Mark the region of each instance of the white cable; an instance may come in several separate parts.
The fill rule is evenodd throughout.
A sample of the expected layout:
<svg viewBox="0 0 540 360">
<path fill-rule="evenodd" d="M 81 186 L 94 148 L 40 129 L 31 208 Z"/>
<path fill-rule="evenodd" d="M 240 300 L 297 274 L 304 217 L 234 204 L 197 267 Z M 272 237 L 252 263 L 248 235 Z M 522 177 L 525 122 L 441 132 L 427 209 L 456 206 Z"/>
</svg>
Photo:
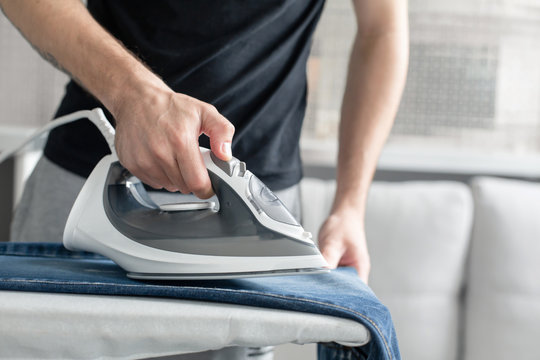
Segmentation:
<svg viewBox="0 0 540 360">
<path fill-rule="evenodd" d="M 56 127 L 82 119 L 87 118 L 98 128 L 107 142 L 111 152 L 114 156 L 115 152 L 114 142 L 115 130 L 107 119 L 101 108 L 96 108 L 92 110 L 84 110 L 75 112 L 58 118 L 50 122 L 22 142 L 0 153 L 0 163 L 19 151 L 32 141 L 44 134 L 49 132 Z"/>
</svg>

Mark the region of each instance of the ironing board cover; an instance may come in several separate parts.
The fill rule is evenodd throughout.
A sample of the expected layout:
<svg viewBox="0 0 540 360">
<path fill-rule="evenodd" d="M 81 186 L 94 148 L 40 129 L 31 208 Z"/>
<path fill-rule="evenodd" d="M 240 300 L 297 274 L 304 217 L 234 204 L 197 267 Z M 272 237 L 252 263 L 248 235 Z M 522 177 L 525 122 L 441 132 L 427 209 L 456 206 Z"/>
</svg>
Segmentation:
<svg viewBox="0 0 540 360">
<path fill-rule="evenodd" d="M 324 274 L 225 280 L 183 281 L 141 281 L 128 278 L 123 270 L 110 260 L 92 253 L 67 251 L 61 244 L 51 243 L 0 243 L 0 290 L 86 294 L 165 297 L 183 299 L 226 303 L 312 313 L 351 319 L 362 324 L 370 331 L 371 341 L 358 350 L 368 359 L 400 359 L 397 340 L 390 313 L 369 288 L 357 276 L 352 268 L 341 268 Z"/>
</svg>

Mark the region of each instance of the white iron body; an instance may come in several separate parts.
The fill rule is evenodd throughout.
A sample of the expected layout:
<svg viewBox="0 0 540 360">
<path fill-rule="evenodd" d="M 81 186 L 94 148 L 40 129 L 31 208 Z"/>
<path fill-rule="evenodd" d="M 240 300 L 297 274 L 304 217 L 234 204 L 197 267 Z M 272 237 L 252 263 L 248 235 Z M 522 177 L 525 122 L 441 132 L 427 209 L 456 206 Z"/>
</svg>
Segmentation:
<svg viewBox="0 0 540 360">
<path fill-rule="evenodd" d="M 245 164 L 234 158 L 227 162 L 218 159 L 208 149 L 200 148 L 219 203 L 219 209 L 211 202 L 195 201 L 184 201 L 158 205 L 151 198 L 140 181 L 120 165 L 116 156 L 114 143 L 115 131 L 100 108 L 90 110 L 83 110 L 55 119 L 22 143 L 0 154 L 0 163 L 24 147 L 27 143 L 58 126 L 86 118 L 98 128 L 107 142 L 112 154 L 104 157 L 96 166 L 81 190 L 73 206 L 65 227 L 63 239 L 65 247 L 71 250 L 95 252 L 111 259 L 127 271 L 129 277 L 147 279 L 209 279 L 280 275 L 326 272 L 328 265 L 312 241 L 310 233 L 306 232 L 274 194 L 247 169 Z"/>
<path fill-rule="evenodd" d="M 211 279 L 326 272 L 328 265 L 311 239 L 311 234 L 305 231 L 292 217 L 283 205 L 252 173 L 245 169 L 245 164 L 233 158 L 230 162 L 224 162 L 214 157 L 208 149 L 200 148 L 215 190 L 217 181 L 238 201 L 236 206 L 245 208 L 242 217 L 224 226 L 241 228 L 243 224 L 250 223 L 263 231 L 262 239 L 252 235 L 243 236 L 240 229 L 236 236 L 222 236 L 218 233 L 211 234 L 214 250 L 209 254 L 196 250 L 185 251 L 173 244 L 188 244 L 189 249 L 202 245 L 209 238 L 197 238 L 178 240 L 173 237 L 137 240 L 138 231 L 132 230 L 137 235 L 131 236 L 114 225 L 113 221 L 123 221 L 115 218 L 107 204 L 108 179 L 112 165 L 118 166 L 116 155 L 108 155 L 99 162 L 86 182 L 72 208 L 64 233 L 64 246 L 69 249 L 95 252 L 111 259 L 128 272 L 129 277 L 147 279 Z M 223 221 L 215 218 L 225 211 L 225 205 L 232 206 L 228 200 L 220 201 L 220 209 L 216 211 L 213 203 L 189 205 L 173 204 L 161 206 L 146 203 L 134 189 L 133 184 L 127 181 L 125 187 L 133 187 L 127 193 L 126 203 L 136 200 L 140 210 L 134 207 L 133 211 L 150 211 L 158 221 L 184 215 L 176 212 L 190 212 L 195 220 L 204 210 L 209 219 L 214 217 L 214 223 Z M 282 254 L 276 249 L 281 243 L 292 249 L 290 254 L 284 249 Z M 207 233 L 202 219 L 199 228 L 202 233 Z M 234 256 L 235 251 L 242 252 L 241 256 Z M 164 226 L 176 226 L 168 222 Z M 161 243 L 170 245 L 153 246 Z M 166 246 L 174 247 L 173 251 Z"/>
</svg>

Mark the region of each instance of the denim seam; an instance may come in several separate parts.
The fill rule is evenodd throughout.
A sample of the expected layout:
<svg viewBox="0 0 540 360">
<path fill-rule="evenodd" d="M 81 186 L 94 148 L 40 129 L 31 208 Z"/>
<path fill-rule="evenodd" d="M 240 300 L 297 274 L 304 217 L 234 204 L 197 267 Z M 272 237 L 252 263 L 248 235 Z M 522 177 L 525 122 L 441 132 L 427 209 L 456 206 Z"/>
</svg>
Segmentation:
<svg viewBox="0 0 540 360">
<path fill-rule="evenodd" d="M 377 325 L 372 319 L 354 310 L 343 307 L 339 305 L 331 304 L 309 299 L 299 298 L 281 295 L 262 293 L 249 290 L 236 290 L 219 288 L 219 289 L 214 288 L 213 290 L 235 293 L 244 293 L 267 297 L 272 297 L 299 301 L 308 302 L 328 307 L 338 308 L 346 312 L 352 313 L 364 319 L 373 325 L 383 340 L 387 353 L 391 360 L 393 358 L 388 345 L 386 338 Z M 142 285 L 122 284 L 121 285 L 96 282 L 86 282 L 80 281 L 76 282 L 43 280 L 27 279 L 11 279 L 0 279 L 0 282 L 30 282 L 35 283 L 58 284 L 85 285 L 92 285 L 120 287 L 138 287 Z M 186 289 L 203 290 L 207 291 L 210 289 L 201 287 L 183 286 Z M 175 287 L 164 285 L 160 285 L 160 287 L 174 289 Z"/>
</svg>

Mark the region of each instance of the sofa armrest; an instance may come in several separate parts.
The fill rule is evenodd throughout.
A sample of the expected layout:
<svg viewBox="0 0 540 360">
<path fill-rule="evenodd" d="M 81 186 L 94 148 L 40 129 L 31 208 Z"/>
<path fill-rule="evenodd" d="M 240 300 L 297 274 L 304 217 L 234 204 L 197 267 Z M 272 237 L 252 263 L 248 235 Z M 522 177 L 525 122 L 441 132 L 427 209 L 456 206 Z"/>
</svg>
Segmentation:
<svg viewBox="0 0 540 360">
<path fill-rule="evenodd" d="M 537 344 L 540 337 L 540 184 L 523 181 L 482 177 L 473 179 L 472 186 L 475 203 L 475 221 L 472 236 L 466 296 L 465 359 L 539 359 Z"/>
</svg>

